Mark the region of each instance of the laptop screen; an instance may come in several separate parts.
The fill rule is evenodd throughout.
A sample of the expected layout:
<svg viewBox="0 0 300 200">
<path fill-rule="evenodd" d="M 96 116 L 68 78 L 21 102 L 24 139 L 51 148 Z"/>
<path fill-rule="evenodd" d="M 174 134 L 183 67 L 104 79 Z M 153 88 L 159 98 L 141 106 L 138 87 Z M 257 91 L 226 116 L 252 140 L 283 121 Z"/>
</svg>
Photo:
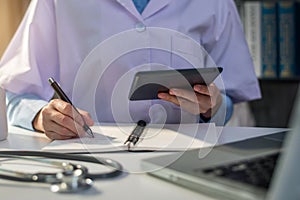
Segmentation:
<svg viewBox="0 0 300 200">
<path fill-rule="evenodd" d="M 278 200 L 287 199 L 291 200 L 295 199 L 300 199 L 300 175 L 299 171 L 300 161 L 300 125 L 299 121 L 300 117 L 300 90 L 299 88 L 295 103 L 290 125 L 292 129 L 287 137 L 284 142 L 285 150 L 282 155 L 279 163 L 276 169 L 270 192 L 268 194 L 268 199 L 273 200 Z"/>
</svg>

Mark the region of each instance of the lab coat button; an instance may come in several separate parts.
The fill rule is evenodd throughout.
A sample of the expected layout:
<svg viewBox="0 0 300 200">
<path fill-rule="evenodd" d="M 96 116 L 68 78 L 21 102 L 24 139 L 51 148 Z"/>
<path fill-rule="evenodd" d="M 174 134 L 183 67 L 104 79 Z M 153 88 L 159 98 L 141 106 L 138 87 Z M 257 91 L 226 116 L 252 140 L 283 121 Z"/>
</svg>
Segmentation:
<svg viewBox="0 0 300 200">
<path fill-rule="evenodd" d="M 142 23 L 137 23 L 135 27 L 135 28 L 138 32 L 142 32 L 146 30 L 146 26 Z"/>
</svg>

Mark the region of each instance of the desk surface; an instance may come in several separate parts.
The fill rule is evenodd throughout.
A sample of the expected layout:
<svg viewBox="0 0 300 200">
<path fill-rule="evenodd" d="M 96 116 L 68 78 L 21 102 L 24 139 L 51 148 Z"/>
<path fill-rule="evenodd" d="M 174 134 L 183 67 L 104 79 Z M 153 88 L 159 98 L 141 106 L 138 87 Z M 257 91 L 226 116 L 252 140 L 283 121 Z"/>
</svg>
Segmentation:
<svg viewBox="0 0 300 200">
<path fill-rule="evenodd" d="M 120 162 L 125 169 L 125 172 L 119 177 L 113 179 L 101 180 L 97 180 L 92 188 L 79 194 L 57 194 L 50 192 L 49 185 L 43 184 L 33 184 L 13 182 L 12 181 L 0 180 L 1 198 L 10 199 L 18 199 L 27 200 L 41 199 L 45 200 L 49 199 L 70 199 L 74 200 L 83 198 L 88 199 L 124 199 L 128 200 L 137 199 L 149 200 L 158 199 L 168 199 L 177 200 L 187 199 L 191 200 L 196 199 L 205 199 L 210 200 L 211 198 L 150 176 L 143 172 L 140 167 L 140 161 L 145 158 L 161 155 L 167 153 L 131 153 L 125 152 L 123 153 L 114 153 L 96 154 L 96 156 L 107 157 L 114 159 Z M 51 142 L 45 135 L 15 127 L 9 127 L 9 134 L 8 139 L 0 142 L 0 150 L 40 150 Z M 268 128 L 229 127 L 224 127 L 221 136 L 219 140 L 221 144 L 245 139 L 262 135 L 267 135 L 281 131 L 284 129 Z M 97 169 L 95 165 L 90 165 L 85 164 L 92 171 Z"/>
</svg>

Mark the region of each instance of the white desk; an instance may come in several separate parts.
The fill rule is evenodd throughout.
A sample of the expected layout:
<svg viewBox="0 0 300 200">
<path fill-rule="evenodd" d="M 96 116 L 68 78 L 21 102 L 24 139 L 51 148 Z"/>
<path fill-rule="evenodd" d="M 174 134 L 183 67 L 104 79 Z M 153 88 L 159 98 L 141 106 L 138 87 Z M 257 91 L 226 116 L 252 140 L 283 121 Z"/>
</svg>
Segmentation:
<svg viewBox="0 0 300 200">
<path fill-rule="evenodd" d="M 21 183 L 10 181 L 0 180 L 0 193 L 1 199 L 14 199 L 31 200 L 40 199 L 45 200 L 60 199 L 71 200 L 84 199 L 88 200 L 97 199 L 110 199 L 108 200 L 116 199 L 120 200 L 124 199 L 128 200 L 139 199 L 147 200 L 160 199 L 166 199 L 179 200 L 186 199 L 190 200 L 197 199 L 212 199 L 203 195 L 161 180 L 148 175 L 142 172 L 140 168 L 140 163 L 141 159 L 164 154 L 166 153 L 125 153 L 96 154 L 99 156 L 112 158 L 120 162 L 124 167 L 126 172 L 119 177 L 113 179 L 101 180 L 97 180 L 92 188 L 79 194 L 57 194 L 50 192 L 49 185 L 43 184 Z M 19 150 L 40 150 L 51 141 L 42 134 L 29 131 L 19 128 L 13 127 L 9 127 L 9 135 L 7 140 L 0 142 L 0 150 L 18 149 Z M 243 139 L 265 135 L 281 131 L 283 129 L 266 128 L 224 127 L 220 140 L 220 143 L 226 143 Z M 84 164 L 89 167 L 91 171 L 96 170 L 96 166 Z"/>
</svg>

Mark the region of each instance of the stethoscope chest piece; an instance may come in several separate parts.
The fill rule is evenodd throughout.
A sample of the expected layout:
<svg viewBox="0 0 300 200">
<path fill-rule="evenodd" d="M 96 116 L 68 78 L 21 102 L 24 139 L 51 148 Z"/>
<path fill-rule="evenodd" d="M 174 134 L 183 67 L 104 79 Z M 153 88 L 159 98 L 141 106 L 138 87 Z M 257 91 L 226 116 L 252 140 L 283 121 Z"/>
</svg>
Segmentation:
<svg viewBox="0 0 300 200">
<path fill-rule="evenodd" d="M 57 173 L 56 176 L 57 183 L 55 183 L 51 184 L 50 190 L 53 192 L 58 193 L 73 193 L 78 192 L 89 189 L 93 184 L 93 180 L 85 176 L 89 173 L 87 173 L 87 169 L 84 167 L 80 165 L 76 165 L 75 167 L 74 164 L 72 169 Z"/>
</svg>

